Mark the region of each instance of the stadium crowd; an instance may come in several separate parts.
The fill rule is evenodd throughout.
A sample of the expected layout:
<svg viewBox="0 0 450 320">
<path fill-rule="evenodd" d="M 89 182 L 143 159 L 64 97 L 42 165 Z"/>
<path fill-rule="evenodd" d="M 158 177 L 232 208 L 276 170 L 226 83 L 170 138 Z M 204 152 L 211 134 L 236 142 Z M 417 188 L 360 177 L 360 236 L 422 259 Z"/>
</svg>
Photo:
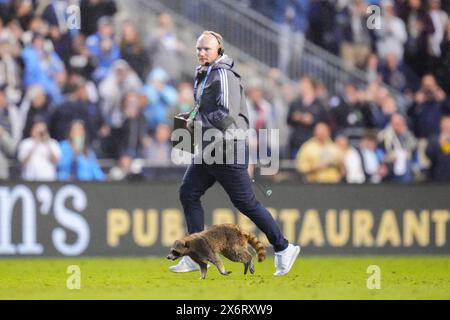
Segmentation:
<svg viewBox="0 0 450 320">
<path fill-rule="evenodd" d="M 180 41 L 170 14 L 159 14 L 156 27 L 143 34 L 134 20 L 116 21 L 117 6 L 114 0 L 41 0 L 0 0 L 0 179 L 12 178 L 7 165 L 19 161 L 21 170 L 21 178 L 29 181 L 106 180 L 127 179 L 135 170 L 135 159 L 146 159 L 156 166 L 169 163 L 171 150 L 170 138 L 173 115 L 190 110 L 193 106 L 192 76 L 181 73 L 185 53 L 193 47 Z M 366 71 L 369 84 L 363 88 L 349 81 L 341 94 L 330 94 L 328 88 L 310 76 L 304 75 L 295 86 L 281 80 L 281 75 L 289 70 L 289 60 L 299 57 L 282 57 L 278 68 L 272 70 L 265 79 L 249 79 L 246 88 L 251 126 L 256 129 L 280 128 L 281 158 L 295 160 L 297 170 L 306 181 L 362 183 L 429 181 L 450 181 L 450 46 L 449 1 L 430 0 L 386 1 L 345 0 L 341 1 L 315 0 L 245 1 L 254 9 L 259 11 L 302 39 L 308 39 L 342 57 L 348 68 L 358 67 Z M 382 7 L 381 29 L 368 30 L 366 9 L 368 4 L 376 4 Z M 72 4 L 80 5 L 81 12 L 81 29 L 68 29 L 66 8 Z M 108 171 L 100 167 L 98 159 L 114 159 L 116 165 Z M 383 82 L 401 93 L 400 99 L 383 86 Z"/>
</svg>

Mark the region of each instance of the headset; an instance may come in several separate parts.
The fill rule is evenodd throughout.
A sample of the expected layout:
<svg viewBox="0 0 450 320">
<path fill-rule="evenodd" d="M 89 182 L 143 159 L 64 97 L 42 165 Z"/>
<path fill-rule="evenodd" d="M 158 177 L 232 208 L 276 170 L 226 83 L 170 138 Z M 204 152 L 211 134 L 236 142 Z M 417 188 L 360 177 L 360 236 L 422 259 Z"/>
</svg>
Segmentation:
<svg viewBox="0 0 450 320">
<path fill-rule="evenodd" d="M 220 34 L 213 31 L 204 31 L 203 34 L 207 35 L 211 35 L 215 37 L 219 45 L 218 52 L 219 55 L 222 56 L 223 56 L 224 52 L 224 47 L 223 38 Z"/>
</svg>

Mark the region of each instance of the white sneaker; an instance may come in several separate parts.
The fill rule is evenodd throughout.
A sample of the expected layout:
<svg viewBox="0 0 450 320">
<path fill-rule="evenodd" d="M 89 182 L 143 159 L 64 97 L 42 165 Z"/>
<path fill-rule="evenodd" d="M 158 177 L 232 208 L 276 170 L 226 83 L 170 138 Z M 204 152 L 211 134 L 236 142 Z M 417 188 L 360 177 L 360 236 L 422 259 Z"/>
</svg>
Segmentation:
<svg viewBox="0 0 450 320">
<path fill-rule="evenodd" d="M 273 275 L 277 276 L 281 276 L 286 274 L 289 272 L 293 265 L 296 259 L 300 252 L 300 246 L 295 246 L 291 244 L 289 244 L 287 248 L 284 250 L 280 252 L 275 252 L 275 263 L 276 271 Z"/>
<path fill-rule="evenodd" d="M 171 266 L 169 268 L 170 271 L 179 273 L 186 272 L 190 272 L 200 270 L 200 266 L 195 262 L 188 256 L 184 256 L 177 265 Z"/>
</svg>

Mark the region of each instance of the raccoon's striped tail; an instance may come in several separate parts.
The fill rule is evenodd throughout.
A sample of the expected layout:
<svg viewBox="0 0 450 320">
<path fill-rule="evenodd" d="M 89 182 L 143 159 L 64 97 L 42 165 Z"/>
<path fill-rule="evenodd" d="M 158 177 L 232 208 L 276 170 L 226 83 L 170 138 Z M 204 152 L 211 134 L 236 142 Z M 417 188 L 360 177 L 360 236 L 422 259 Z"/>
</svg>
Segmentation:
<svg viewBox="0 0 450 320">
<path fill-rule="evenodd" d="M 265 259 L 266 255 L 266 251 L 265 248 L 261 242 L 253 235 L 249 233 L 245 232 L 244 233 L 248 240 L 248 243 L 254 248 L 256 252 L 258 257 L 258 261 L 261 262 Z"/>
</svg>

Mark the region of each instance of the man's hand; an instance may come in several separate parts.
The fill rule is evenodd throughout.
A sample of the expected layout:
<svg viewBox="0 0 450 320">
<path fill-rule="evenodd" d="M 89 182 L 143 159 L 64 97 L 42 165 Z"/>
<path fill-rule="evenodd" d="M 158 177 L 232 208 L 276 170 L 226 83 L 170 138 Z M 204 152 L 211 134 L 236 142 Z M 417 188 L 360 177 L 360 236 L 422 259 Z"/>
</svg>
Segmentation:
<svg viewBox="0 0 450 320">
<path fill-rule="evenodd" d="M 313 123 L 314 119 L 311 113 L 307 112 L 305 113 L 297 111 L 295 111 L 292 115 L 293 120 L 299 123 L 305 124 L 309 125 Z"/>
<path fill-rule="evenodd" d="M 191 111 L 186 112 L 180 113 L 176 116 L 179 117 L 181 117 L 185 119 L 189 118 L 189 117 L 191 113 Z"/>
</svg>

